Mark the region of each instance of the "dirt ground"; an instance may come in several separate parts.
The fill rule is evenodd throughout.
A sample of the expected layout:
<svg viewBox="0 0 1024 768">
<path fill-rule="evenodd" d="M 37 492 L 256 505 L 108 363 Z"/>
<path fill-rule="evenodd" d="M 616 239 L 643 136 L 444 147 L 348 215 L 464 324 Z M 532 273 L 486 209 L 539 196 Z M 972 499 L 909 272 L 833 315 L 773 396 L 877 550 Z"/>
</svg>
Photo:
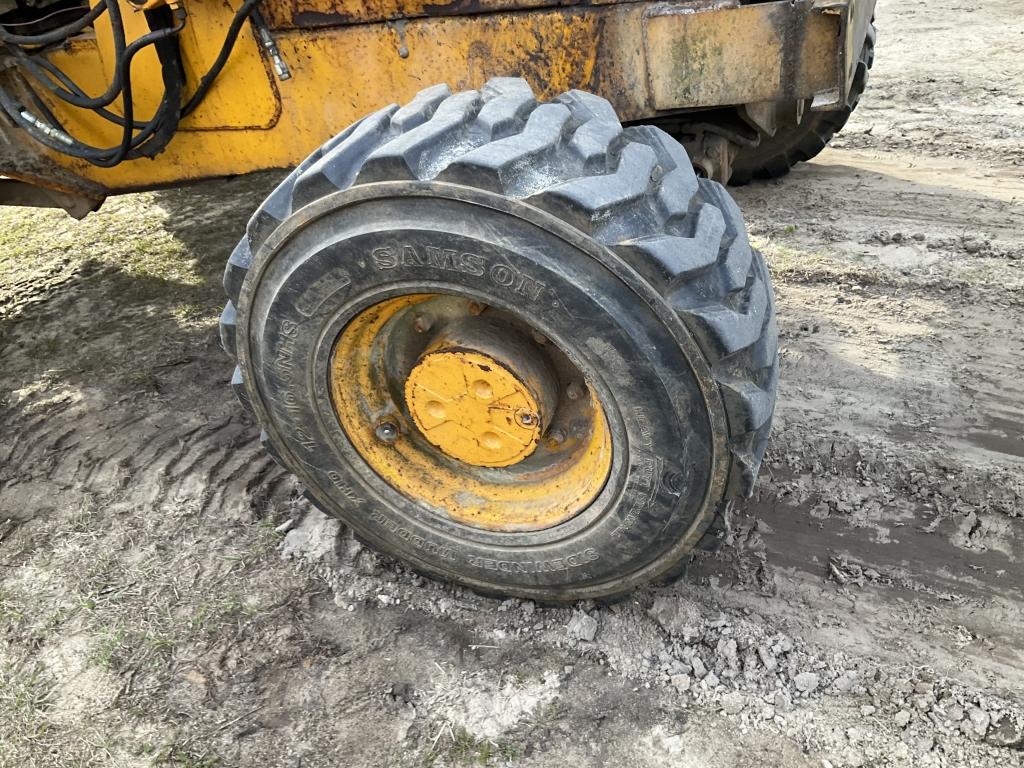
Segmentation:
<svg viewBox="0 0 1024 768">
<path fill-rule="evenodd" d="M 1024 101 L 1024 17 L 1019 0 L 880 0 L 877 66 L 852 124 L 819 159 L 780 181 L 736 190 L 753 236 L 772 264 L 780 306 L 782 379 L 774 440 L 753 500 L 734 509 L 721 551 L 697 557 L 679 583 L 646 589 L 620 605 L 554 608 L 490 599 L 424 579 L 364 549 L 308 507 L 295 483 L 264 454 L 227 388 L 230 370 L 216 339 L 222 263 L 252 209 L 276 181 L 273 174 L 115 199 L 81 223 L 53 211 L 0 211 L 0 766 L 433 766 L 801 766 L 1024 766 Z"/>
</svg>

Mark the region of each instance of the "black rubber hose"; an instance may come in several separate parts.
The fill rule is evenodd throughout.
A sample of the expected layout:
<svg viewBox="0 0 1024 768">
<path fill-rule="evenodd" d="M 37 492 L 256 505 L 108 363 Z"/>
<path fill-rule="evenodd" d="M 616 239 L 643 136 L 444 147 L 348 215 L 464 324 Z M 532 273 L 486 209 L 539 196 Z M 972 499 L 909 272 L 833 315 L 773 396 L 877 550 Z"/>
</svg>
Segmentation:
<svg viewBox="0 0 1024 768">
<path fill-rule="evenodd" d="M 65 73 L 61 69 L 43 57 L 34 63 L 43 68 L 70 90 L 80 96 L 88 98 L 87 94 Z M 123 117 L 102 107 L 98 106 L 89 108 L 108 121 L 123 126 L 124 122 Z M 137 129 L 145 127 L 146 121 L 135 120 L 132 126 Z"/>
<path fill-rule="evenodd" d="M 39 82 L 59 98 L 80 108 L 96 109 L 105 107 L 114 101 L 121 92 L 121 83 L 120 68 L 116 68 L 112 81 L 104 93 L 96 97 L 90 97 L 58 68 L 44 59 L 37 60 L 18 46 L 8 42 L 7 47 L 23 67 Z M 114 61 L 119 63 L 126 49 L 125 29 L 118 2 L 110 2 L 108 6 L 114 45 Z M 56 77 L 67 89 L 59 87 L 49 75 Z"/>
<path fill-rule="evenodd" d="M 162 145 L 158 145 L 153 154 L 163 148 L 170 139 L 177 127 L 181 91 L 180 86 L 181 76 L 180 69 L 174 72 L 177 87 L 175 91 L 177 95 L 172 101 L 168 92 L 168 68 L 166 60 L 170 49 L 160 44 L 171 37 L 178 34 L 184 26 L 184 18 L 173 26 L 156 30 L 135 40 L 127 47 L 119 65 L 122 84 L 123 116 L 124 123 L 121 144 L 113 156 L 95 164 L 110 168 L 128 158 L 131 150 L 140 147 L 152 135 L 166 137 Z M 130 69 L 132 60 L 139 51 L 151 44 L 156 44 L 161 60 L 165 87 L 165 91 L 156 115 L 139 133 L 133 136 L 134 108 L 131 96 L 131 84 Z M 173 121 L 173 126 L 169 132 L 160 130 L 170 117 Z"/>
<path fill-rule="evenodd" d="M 110 91 L 118 84 L 119 79 L 116 74 L 110 90 L 102 97 L 91 100 L 77 84 L 61 70 L 46 59 L 35 61 L 22 52 L 19 59 L 33 74 L 59 97 L 77 106 L 91 109 L 108 121 L 118 125 L 124 125 L 124 118 L 103 108 L 113 100 L 99 101 L 110 95 Z M 202 77 L 196 90 L 182 109 L 181 116 L 183 117 L 191 113 L 205 97 L 214 81 L 225 65 L 232 51 L 245 20 L 254 11 L 261 0 L 247 0 L 236 13 L 217 58 L 206 74 Z M 38 70 L 43 68 L 71 92 L 62 92 L 54 88 L 52 82 Z M 135 120 L 133 127 L 138 129 L 145 127 L 146 123 Z M 115 60 L 117 60 L 117 40 L 115 35 Z"/>
<path fill-rule="evenodd" d="M 116 5 L 116 0 L 102 0 L 84 16 L 68 24 L 38 35 L 19 35 L 11 33 L 0 26 L 0 42 L 15 45 L 44 46 L 62 42 L 68 38 L 80 32 L 86 27 L 90 25 L 107 9 L 108 5 Z"/>
<path fill-rule="evenodd" d="M 185 77 L 177 36 L 168 36 L 157 41 L 155 45 L 158 58 L 161 63 L 161 72 L 164 85 L 164 93 L 159 107 L 150 124 L 157 126 L 151 138 L 143 144 L 139 144 L 126 156 L 129 160 L 140 156 L 153 157 L 164 149 L 176 133 L 181 117 L 181 106 Z M 156 10 L 145 12 L 151 26 L 162 17 L 172 20 L 170 13 L 165 7 Z M 181 27 L 185 25 L 183 16 L 180 21 Z"/>
<path fill-rule="evenodd" d="M 31 120 L 21 114 L 26 109 L 0 87 L 0 108 L 35 139 L 55 151 L 85 160 L 98 166 L 109 167 L 131 158 L 156 155 L 163 149 L 173 136 L 181 119 L 192 112 L 202 101 L 225 66 L 244 23 L 261 0 L 245 0 L 233 18 L 218 56 L 183 107 L 179 107 L 183 92 L 184 74 L 176 41 L 170 41 L 184 26 L 183 16 L 175 26 L 155 30 L 121 49 L 113 83 L 102 97 L 91 98 L 64 73 L 50 62 L 36 63 L 27 52 L 18 50 L 20 62 L 29 61 L 28 70 L 59 97 L 70 103 L 87 108 L 123 128 L 121 143 L 117 147 L 101 148 L 83 143 L 67 134 L 55 117 L 30 86 L 26 85 L 36 106 L 44 114 L 45 121 L 30 115 Z M 137 52 L 151 43 L 156 45 L 162 68 L 164 95 L 153 119 L 146 123 L 134 120 L 130 78 L 131 61 Z M 101 14 L 110 0 L 103 0 L 82 19 L 61 29 L 66 30 L 78 25 L 77 32 Z M 105 109 L 103 101 L 112 91 L 121 93 L 124 116 L 119 116 Z M 118 9 L 112 12 L 112 25 L 117 20 L 123 41 L 123 27 Z M 50 73 L 69 90 L 58 89 L 46 73 Z M 44 36 L 22 37 L 37 45 Z M 145 14 L 152 22 L 159 14 L 161 10 Z M 12 50 L 17 48 L 13 40 L 2 39 Z M 138 134 L 132 135 L 133 129 L 140 129 Z"/>
<path fill-rule="evenodd" d="M 173 27 L 156 30 L 137 39 L 127 46 L 118 66 L 123 82 L 122 94 L 124 106 L 124 128 L 120 144 L 114 147 L 96 148 L 69 137 L 71 144 L 56 138 L 22 115 L 24 107 L 11 98 L 4 90 L 0 88 L 0 105 L 9 116 L 39 142 L 56 151 L 105 167 L 115 165 L 125 159 L 131 149 L 138 147 L 160 128 L 164 121 L 155 117 L 136 136 L 132 136 L 134 120 L 129 72 L 132 59 L 141 50 L 151 44 L 177 34 L 184 26 L 183 20 Z M 169 106 L 166 94 L 158 112 L 167 113 Z"/>
</svg>

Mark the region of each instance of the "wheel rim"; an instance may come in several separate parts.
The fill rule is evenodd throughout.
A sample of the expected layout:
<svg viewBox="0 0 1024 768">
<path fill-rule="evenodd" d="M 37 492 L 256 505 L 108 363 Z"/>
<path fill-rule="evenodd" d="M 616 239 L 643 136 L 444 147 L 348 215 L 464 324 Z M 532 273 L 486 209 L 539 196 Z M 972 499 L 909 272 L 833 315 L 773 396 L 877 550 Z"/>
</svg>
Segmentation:
<svg viewBox="0 0 1024 768">
<path fill-rule="evenodd" d="M 530 328 L 521 318 L 461 297 L 442 294 L 408 294 L 374 304 L 349 321 L 334 344 L 329 372 L 333 410 L 348 439 L 375 473 L 407 498 L 461 524 L 492 531 L 539 531 L 561 524 L 583 511 L 599 495 L 612 469 L 612 441 L 604 410 L 585 377 L 556 346 Z"/>
</svg>

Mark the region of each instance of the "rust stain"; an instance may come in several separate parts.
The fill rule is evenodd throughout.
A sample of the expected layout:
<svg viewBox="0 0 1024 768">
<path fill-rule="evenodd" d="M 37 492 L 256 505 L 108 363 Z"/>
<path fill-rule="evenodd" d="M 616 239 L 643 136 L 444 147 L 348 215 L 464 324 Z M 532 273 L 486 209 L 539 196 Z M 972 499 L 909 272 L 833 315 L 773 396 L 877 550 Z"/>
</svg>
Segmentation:
<svg viewBox="0 0 1024 768">
<path fill-rule="evenodd" d="M 452 0 L 448 2 L 428 2 L 424 0 L 360 0 L 353 2 L 334 0 L 283 0 L 265 5 L 264 13 L 272 27 L 279 29 L 310 29 L 428 17 L 450 17 L 546 8 L 565 5 L 558 0 Z"/>
<path fill-rule="evenodd" d="M 820 92 L 840 87 L 842 75 L 838 67 L 838 50 L 841 40 L 838 15 L 816 12 L 811 0 L 782 1 L 688 13 L 661 8 L 644 19 L 646 59 L 652 67 L 649 78 L 655 106 L 659 109 L 675 109 L 694 105 L 713 106 L 809 98 Z"/>
</svg>

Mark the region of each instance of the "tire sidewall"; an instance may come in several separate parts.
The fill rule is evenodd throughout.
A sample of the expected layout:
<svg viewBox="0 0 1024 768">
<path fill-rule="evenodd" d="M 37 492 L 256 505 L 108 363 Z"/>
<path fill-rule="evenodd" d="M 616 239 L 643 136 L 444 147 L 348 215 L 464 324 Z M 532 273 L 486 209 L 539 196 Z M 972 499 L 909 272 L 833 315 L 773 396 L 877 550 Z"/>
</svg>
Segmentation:
<svg viewBox="0 0 1024 768">
<path fill-rule="evenodd" d="M 293 214 L 261 248 L 243 287 L 239 310 L 239 360 L 254 408 L 283 462 L 298 476 L 323 511 L 341 519 L 373 545 L 429 573 L 481 589 L 541 598 L 596 597 L 623 591 L 672 567 L 706 529 L 722 496 L 729 461 L 715 436 L 723 434 L 724 411 L 707 384 L 710 373 L 694 342 L 665 303 L 596 243 L 534 208 L 474 190 L 438 184 L 388 183 L 362 186 L 324 198 Z M 589 508 L 565 524 L 537 533 L 494 533 L 457 524 L 405 497 L 383 482 L 357 453 L 334 414 L 329 387 L 330 353 L 345 323 L 365 308 L 394 295 L 425 292 L 454 293 L 516 313 L 553 341 L 582 369 L 602 401 L 613 437 L 613 467 L 605 488 Z"/>
</svg>

